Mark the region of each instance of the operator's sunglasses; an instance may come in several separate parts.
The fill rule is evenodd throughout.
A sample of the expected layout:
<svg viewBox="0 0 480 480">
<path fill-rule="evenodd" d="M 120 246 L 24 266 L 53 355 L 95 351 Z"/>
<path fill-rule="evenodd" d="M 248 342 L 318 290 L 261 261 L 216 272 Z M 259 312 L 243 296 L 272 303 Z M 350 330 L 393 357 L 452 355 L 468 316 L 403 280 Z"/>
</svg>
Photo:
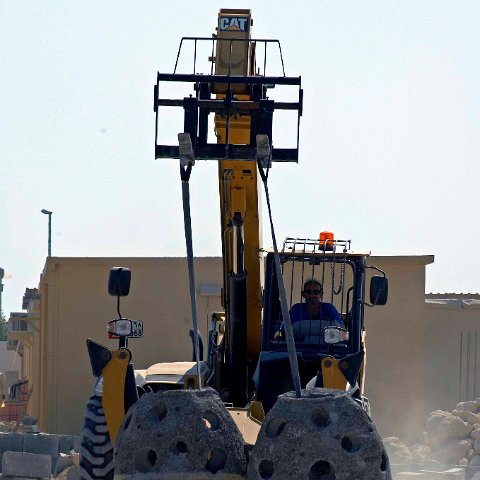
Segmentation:
<svg viewBox="0 0 480 480">
<path fill-rule="evenodd" d="M 304 291 L 305 294 L 310 295 L 318 295 L 322 293 L 321 290 L 315 289 L 317 290 L 312 290 L 308 289 Z"/>
</svg>

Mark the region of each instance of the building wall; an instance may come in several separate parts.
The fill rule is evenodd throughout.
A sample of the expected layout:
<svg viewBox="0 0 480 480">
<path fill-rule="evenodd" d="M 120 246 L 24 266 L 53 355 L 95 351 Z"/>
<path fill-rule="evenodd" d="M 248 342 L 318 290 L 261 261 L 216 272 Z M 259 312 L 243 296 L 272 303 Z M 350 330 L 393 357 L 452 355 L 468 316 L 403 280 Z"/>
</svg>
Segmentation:
<svg viewBox="0 0 480 480">
<path fill-rule="evenodd" d="M 143 320 L 145 335 L 143 339 L 130 340 L 129 347 L 132 352 L 135 367 L 140 369 L 161 361 L 191 360 L 192 349 L 189 331 L 191 324 L 190 302 L 186 258 L 61 258 L 50 257 L 47 261 L 40 285 L 42 326 L 41 345 L 41 369 L 39 387 L 39 408 L 38 415 L 41 428 L 48 432 L 78 434 L 81 430 L 84 407 L 92 391 L 93 379 L 85 342 L 87 336 L 114 350 L 119 342 L 108 339 L 106 332 L 107 321 L 117 318 L 116 299 L 107 294 L 108 275 L 111 267 L 124 266 L 132 270 L 132 281 L 130 295 L 121 299 L 121 312 L 124 317 Z M 197 258 L 195 262 L 196 268 L 196 281 L 198 286 L 219 282 L 222 276 L 220 259 Z M 217 296 L 197 295 L 198 322 L 205 339 L 209 313 L 220 309 L 220 299 L 217 288 Z"/>
<path fill-rule="evenodd" d="M 21 371 L 21 358 L 16 351 L 7 350 L 7 341 L 0 341 L 0 373 L 4 373 L 6 371 L 18 371 L 20 377 Z"/>
<path fill-rule="evenodd" d="M 42 325 L 48 323 L 44 318 L 42 323 L 40 298 L 33 298 L 28 304 L 29 317 L 32 328 L 33 336 L 32 342 L 26 346 L 23 361 L 23 366 L 26 378 L 30 379 L 31 396 L 28 403 L 29 413 L 33 418 L 39 418 L 40 394 L 39 396 L 42 374 L 42 369 L 43 361 L 41 355 L 41 341 Z"/>
<path fill-rule="evenodd" d="M 144 321 L 145 338 L 130 341 L 135 368 L 145 368 L 156 362 L 191 359 L 192 352 L 189 332 L 191 319 L 186 258 L 48 258 L 40 283 L 41 300 L 39 307 L 41 330 L 36 344 L 41 345 L 30 356 L 38 362 L 38 388 L 34 388 L 31 403 L 43 429 L 48 432 L 78 434 L 81 428 L 84 406 L 91 393 L 93 381 L 85 341 L 87 336 L 113 349 L 117 342 L 106 338 L 106 321 L 116 318 L 116 299 L 107 294 L 108 273 L 112 266 L 127 266 L 133 271 L 130 295 L 121 301 L 121 315 Z M 473 388 L 474 333 L 480 312 L 478 308 L 453 309 L 425 303 L 425 267 L 433 261 L 433 256 L 370 257 L 368 264 L 380 267 L 389 276 L 389 300 L 386 306 L 366 309 L 367 348 L 366 393 L 371 402 L 373 418 L 382 436 L 396 435 L 409 440 L 420 437 L 427 414 L 438 408 L 452 408 L 459 399 L 460 352 L 466 357 L 467 344 L 466 339 L 469 331 L 470 378 L 469 387 Z M 219 291 L 222 275 L 221 258 L 196 258 L 196 275 L 199 324 L 205 339 L 210 312 L 221 310 Z M 460 345 L 460 332 L 464 332 L 464 346 Z M 463 369 L 465 388 L 467 367 L 465 362 Z M 480 377 L 476 383 L 480 387 Z"/>
<path fill-rule="evenodd" d="M 421 433 L 423 423 L 428 413 L 436 408 L 430 403 L 427 394 L 427 352 L 424 345 L 426 333 L 425 316 L 425 266 L 434 261 L 431 255 L 421 257 L 374 257 L 368 261 L 370 265 L 374 264 L 386 272 L 389 279 L 389 298 L 386 306 L 366 309 L 367 355 L 366 382 L 366 393 L 371 403 L 373 419 L 383 437 L 395 435 L 405 439 L 418 437 Z"/>
<path fill-rule="evenodd" d="M 480 303 L 477 299 L 472 301 L 459 299 L 446 302 L 427 302 L 426 307 L 426 328 L 425 346 L 427 353 L 427 360 L 426 369 L 429 400 L 431 404 L 437 405 L 439 409 L 449 410 L 453 408 L 458 401 L 473 400 L 480 397 L 480 369 L 476 367 L 480 356 Z"/>
</svg>

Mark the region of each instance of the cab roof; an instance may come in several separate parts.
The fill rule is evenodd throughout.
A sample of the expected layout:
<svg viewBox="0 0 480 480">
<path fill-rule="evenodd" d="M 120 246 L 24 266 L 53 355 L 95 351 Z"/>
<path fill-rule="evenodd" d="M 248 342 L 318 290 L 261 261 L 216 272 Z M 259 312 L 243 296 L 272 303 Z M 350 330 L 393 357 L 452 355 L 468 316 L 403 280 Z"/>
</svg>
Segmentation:
<svg viewBox="0 0 480 480">
<path fill-rule="evenodd" d="M 350 250 L 345 253 L 341 250 L 337 250 L 335 253 L 331 251 L 315 250 L 302 250 L 304 249 L 295 251 L 291 250 L 279 250 L 279 254 L 284 257 L 293 256 L 317 257 L 319 258 L 323 257 L 328 258 L 344 258 L 345 256 L 348 258 L 368 257 L 371 255 L 371 251 L 350 251 Z M 273 248 L 269 247 L 267 248 L 263 248 L 260 250 L 266 254 L 274 253 Z"/>
</svg>

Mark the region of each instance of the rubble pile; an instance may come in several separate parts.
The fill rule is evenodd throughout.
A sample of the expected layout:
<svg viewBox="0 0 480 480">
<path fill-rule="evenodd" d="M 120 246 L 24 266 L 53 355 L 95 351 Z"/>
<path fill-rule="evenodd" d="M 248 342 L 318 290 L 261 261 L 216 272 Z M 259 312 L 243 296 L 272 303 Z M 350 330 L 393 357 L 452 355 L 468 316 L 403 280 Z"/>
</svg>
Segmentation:
<svg viewBox="0 0 480 480">
<path fill-rule="evenodd" d="M 29 417 L 25 417 L 21 422 L 0 422 L 0 461 L 2 476 L 2 480 L 48 479 L 55 478 L 66 480 L 79 480 L 79 457 L 80 437 L 72 435 L 62 435 L 38 433 L 38 428 L 35 421 Z"/>
<path fill-rule="evenodd" d="M 426 420 L 422 443 L 416 444 L 409 447 L 396 437 L 388 437 L 383 440 L 392 464 L 435 466 L 433 465 L 451 465 L 464 466 L 471 474 L 470 478 L 474 480 L 480 480 L 480 397 L 474 401 L 459 402 L 451 412 L 440 410 L 433 411 Z"/>
<path fill-rule="evenodd" d="M 29 416 L 25 416 L 19 421 L 0 421 L 0 432 L 6 433 L 7 432 L 30 433 L 39 433 L 39 429 L 36 420 Z"/>
</svg>

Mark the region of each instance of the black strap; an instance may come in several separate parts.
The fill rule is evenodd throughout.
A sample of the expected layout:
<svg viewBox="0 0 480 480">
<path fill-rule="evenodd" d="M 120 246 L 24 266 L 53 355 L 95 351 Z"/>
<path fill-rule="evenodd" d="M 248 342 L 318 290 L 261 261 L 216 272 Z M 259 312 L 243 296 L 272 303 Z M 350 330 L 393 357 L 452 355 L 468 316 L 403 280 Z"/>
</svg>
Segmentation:
<svg viewBox="0 0 480 480">
<path fill-rule="evenodd" d="M 190 177 L 192 169 L 192 163 L 189 163 L 187 167 L 182 167 L 184 166 L 180 165 L 180 174 L 182 182 L 189 182 Z"/>
<path fill-rule="evenodd" d="M 195 289 L 195 282 L 193 254 L 192 230 L 191 225 L 190 203 L 189 180 L 192 169 L 192 165 L 190 162 L 187 167 L 180 166 L 180 172 L 182 183 L 182 193 L 184 220 L 185 235 L 187 254 L 187 260 L 189 276 L 189 284 L 191 304 L 194 342 L 194 355 L 196 363 L 198 382 L 198 389 L 202 388 L 200 367 L 199 362 L 199 341 L 197 315 Z"/>
<path fill-rule="evenodd" d="M 280 298 L 280 302 L 283 321 L 291 373 L 294 387 L 297 398 L 301 398 L 301 385 L 296 351 L 294 338 L 287 301 L 283 276 L 281 268 L 271 210 L 269 194 L 267 181 L 269 169 L 267 168 L 265 173 L 259 159 L 257 159 L 258 169 L 263 182 L 269 216 L 272 240 L 274 251 L 274 260 Z"/>
</svg>

